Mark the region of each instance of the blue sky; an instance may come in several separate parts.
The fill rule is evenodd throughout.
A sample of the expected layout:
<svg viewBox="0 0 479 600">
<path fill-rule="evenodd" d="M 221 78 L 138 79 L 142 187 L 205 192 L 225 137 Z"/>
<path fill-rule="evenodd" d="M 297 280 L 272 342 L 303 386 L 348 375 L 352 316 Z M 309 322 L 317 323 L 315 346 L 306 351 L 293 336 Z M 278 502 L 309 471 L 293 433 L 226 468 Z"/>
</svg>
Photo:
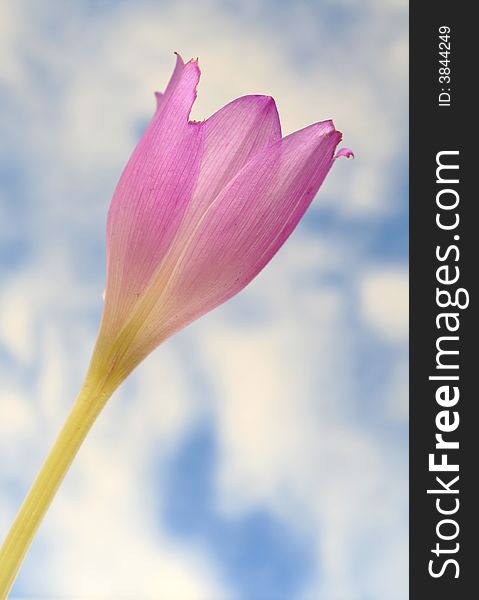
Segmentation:
<svg viewBox="0 0 479 600">
<path fill-rule="evenodd" d="M 407 5 L 401 0 L 353 2 L 349 0 L 243 2 L 142 1 L 66 2 L 0 1 L 0 537 L 6 530 L 81 385 L 96 334 L 104 282 L 104 226 L 107 207 L 120 172 L 154 109 L 153 91 L 164 88 L 174 64 L 173 51 L 200 58 L 202 78 L 192 118 L 206 117 L 231 99 L 249 93 L 272 94 L 278 105 L 285 133 L 331 116 L 357 159 L 338 161 L 302 223 L 265 271 L 239 295 L 170 340 L 150 356 L 114 396 L 81 451 L 37 537 L 15 587 L 13 597 L 192 600 L 397 600 L 407 598 L 407 141 Z"/>
</svg>

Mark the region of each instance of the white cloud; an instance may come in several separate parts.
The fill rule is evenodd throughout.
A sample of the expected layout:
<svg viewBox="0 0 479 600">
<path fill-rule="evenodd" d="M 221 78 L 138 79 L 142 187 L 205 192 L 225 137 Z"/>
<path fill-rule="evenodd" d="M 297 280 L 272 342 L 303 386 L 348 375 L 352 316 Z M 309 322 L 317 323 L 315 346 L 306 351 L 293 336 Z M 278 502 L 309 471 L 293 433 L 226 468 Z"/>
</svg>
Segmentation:
<svg viewBox="0 0 479 600">
<path fill-rule="evenodd" d="M 221 585 L 213 567 L 199 549 L 179 545 L 163 536 L 155 525 L 156 517 L 150 510 L 143 479 L 143 465 L 146 458 L 137 432 L 128 428 L 128 419 L 121 420 L 125 430 L 116 421 L 116 427 L 111 427 L 104 418 L 98 425 L 104 429 L 103 435 L 93 433 L 78 457 L 72 472 L 65 482 L 45 523 L 37 542 L 39 549 L 43 545 L 49 548 L 48 554 L 38 552 L 35 571 L 31 575 L 31 589 L 40 594 L 53 593 L 67 598 L 72 592 L 81 597 L 115 598 L 120 597 L 151 598 L 160 597 L 173 600 L 209 600 L 213 598 L 228 599 L 228 592 Z"/>
<path fill-rule="evenodd" d="M 81 450 L 42 526 L 25 565 L 28 576 L 28 589 L 44 595 L 111 598 L 119 597 L 154 598 L 159 594 L 167 600 L 194 600 L 227 599 L 229 594 L 214 566 L 201 549 L 175 542 L 161 530 L 160 507 L 145 469 L 156 454 L 157 469 L 163 469 L 173 448 L 186 433 L 194 414 L 188 405 L 189 398 L 182 387 L 180 366 L 167 349 L 162 352 L 162 366 L 152 361 L 119 393 L 115 394 Z M 58 328 L 39 339 L 40 352 L 46 359 L 40 378 L 30 393 L 38 404 L 38 411 L 32 411 L 32 401 L 11 392 L 1 394 L 0 448 L 9 468 L 2 463 L 2 474 L 23 488 L 28 485 L 58 430 L 75 393 L 73 383 L 67 380 L 69 372 L 80 364 L 75 356 L 65 353 L 66 342 Z M 1 532 L 6 530 L 18 507 L 19 498 L 8 497 L 2 508 Z M 72 322 L 73 330 L 79 326 Z"/>
<path fill-rule="evenodd" d="M 276 258 L 259 280 L 248 289 L 249 303 L 261 306 L 272 319 L 246 328 L 242 322 L 235 326 L 233 309 L 227 307 L 205 322 L 197 324 L 203 363 L 210 371 L 217 393 L 215 411 L 221 454 L 217 479 L 220 506 L 225 514 L 240 513 L 262 503 L 314 539 L 318 558 L 318 578 L 311 583 L 305 597 L 321 600 L 351 600 L 357 596 L 360 577 L 357 564 L 366 538 L 385 546 L 384 554 L 372 556 L 366 568 L 374 570 L 366 589 L 375 589 L 379 598 L 389 595 L 390 577 L 377 577 L 378 572 L 398 573 L 407 570 L 406 555 L 390 555 L 396 543 L 406 545 L 405 523 L 397 516 L 408 501 L 402 475 L 393 483 L 391 475 L 391 454 L 367 428 L 358 427 L 354 419 L 355 411 L 365 410 L 366 399 L 354 395 L 360 388 L 354 380 L 349 347 L 351 335 L 346 326 L 347 305 L 343 293 L 330 288 L 295 289 L 294 282 L 301 273 L 301 258 L 305 256 L 304 274 L 346 260 L 340 252 L 320 252 L 321 244 L 296 238 L 291 244 L 291 251 Z M 403 423 L 408 401 L 401 369 L 381 398 L 390 417 Z M 403 598 L 407 590 L 398 581 L 394 598 Z M 405 468 L 400 459 L 398 468 Z"/>
<path fill-rule="evenodd" d="M 399 341 L 406 340 L 408 336 L 409 310 L 409 281 L 407 271 L 402 267 L 395 267 L 386 266 L 363 274 L 360 283 L 360 310 L 365 321 L 375 332 L 389 341 Z"/>
<path fill-rule="evenodd" d="M 3 1 L 0 4 L 0 82 L 11 84 L 17 83 L 21 76 L 21 66 L 16 54 L 14 45 L 17 41 L 21 34 L 21 25 L 19 20 L 17 3 L 10 3 Z"/>
<path fill-rule="evenodd" d="M 31 305 L 30 300 L 24 296 L 21 289 L 14 287 L 6 289 L 2 297 L 2 305 L 4 308 L 0 314 L 0 340 L 9 350 L 18 361 L 27 362 L 32 358 L 33 344 L 33 339 Z"/>
</svg>

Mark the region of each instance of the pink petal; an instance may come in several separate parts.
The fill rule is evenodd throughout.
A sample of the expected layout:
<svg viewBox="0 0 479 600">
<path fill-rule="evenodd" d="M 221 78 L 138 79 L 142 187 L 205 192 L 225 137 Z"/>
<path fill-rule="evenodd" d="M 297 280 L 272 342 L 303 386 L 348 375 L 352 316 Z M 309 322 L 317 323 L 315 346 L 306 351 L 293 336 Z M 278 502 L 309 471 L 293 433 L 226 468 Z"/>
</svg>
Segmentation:
<svg viewBox="0 0 479 600">
<path fill-rule="evenodd" d="M 354 160 L 354 155 L 353 151 L 348 148 L 345 147 L 345 148 L 340 149 L 336 154 L 334 158 L 336 158 L 335 159 L 340 157 L 353 158 Z"/>
<path fill-rule="evenodd" d="M 274 101 L 271 97 L 251 95 L 239 98 L 231 102 L 202 123 L 204 138 L 203 154 L 198 178 L 194 192 L 178 232 L 177 242 L 181 245 L 190 234 L 205 211 L 219 193 L 250 159 L 271 144 L 281 139 L 281 129 L 278 112 Z"/>
<path fill-rule="evenodd" d="M 196 95 L 196 88 L 200 74 L 197 62 L 191 61 L 186 64 L 178 57 L 175 71 L 157 110 L 124 170 L 114 194 L 107 219 L 107 282 L 103 326 L 114 331 L 127 315 L 152 276 L 174 237 L 192 195 L 198 177 L 203 145 L 203 132 L 199 124 L 189 122 L 188 117 Z"/>
<path fill-rule="evenodd" d="M 184 69 L 185 64 L 181 57 L 178 53 L 175 53 L 177 58 L 175 68 L 166 89 L 163 93 L 159 92 L 155 92 L 155 96 L 157 101 L 157 111 L 161 109 L 171 96 L 172 93 L 179 83 L 182 77 Z"/>
<path fill-rule="evenodd" d="M 168 111 L 178 119 L 183 120 L 188 119 L 193 104 L 197 95 L 196 89 L 200 78 L 200 71 L 198 61 L 193 59 L 185 64 L 180 55 L 176 53 L 177 59 L 174 71 L 165 91 L 163 94 L 156 92 L 155 94 L 157 101 L 157 113 L 164 111 Z"/>
<path fill-rule="evenodd" d="M 239 98 L 228 104 L 209 118 L 204 124 L 205 130 L 204 152 L 198 186 L 195 196 L 200 196 L 206 189 L 210 204 L 217 194 L 237 173 L 252 157 L 272 143 L 281 139 L 281 126 L 275 102 L 270 96 L 251 95 Z"/>
<path fill-rule="evenodd" d="M 334 161 L 334 150 L 342 137 L 330 121 L 307 127 L 267 147 L 253 158 L 219 194 L 204 215 L 178 256 L 174 270 L 162 284 L 163 291 L 156 308 L 152 306 L 128 355 L 133 363 L 139 361 L 164 339 L 190 322 L 234 295 L 250 282 L 269 261 L 290 235 L 314 197 Z"/>
</svg>

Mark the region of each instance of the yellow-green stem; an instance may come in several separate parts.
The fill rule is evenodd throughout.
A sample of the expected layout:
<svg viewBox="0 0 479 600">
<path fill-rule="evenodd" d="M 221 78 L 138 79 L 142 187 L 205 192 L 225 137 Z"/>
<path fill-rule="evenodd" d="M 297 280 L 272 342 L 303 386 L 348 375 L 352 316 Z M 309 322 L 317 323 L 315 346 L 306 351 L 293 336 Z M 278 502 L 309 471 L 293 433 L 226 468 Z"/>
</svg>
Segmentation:
<svg viewBox="0 0 479 600">
<path fill-rule="evenodd" d="M 92 425 L 116 386 L 106 385 L 102 382 L 92 383 L 88 377 L 75 402 L 70 413 L 38 475 L 26 497 L 8 534 L 0 550 L 0 600 L 5 600 L 15 580 L 16 576 L 38 528 L 71 464 Z"/>
</svg>

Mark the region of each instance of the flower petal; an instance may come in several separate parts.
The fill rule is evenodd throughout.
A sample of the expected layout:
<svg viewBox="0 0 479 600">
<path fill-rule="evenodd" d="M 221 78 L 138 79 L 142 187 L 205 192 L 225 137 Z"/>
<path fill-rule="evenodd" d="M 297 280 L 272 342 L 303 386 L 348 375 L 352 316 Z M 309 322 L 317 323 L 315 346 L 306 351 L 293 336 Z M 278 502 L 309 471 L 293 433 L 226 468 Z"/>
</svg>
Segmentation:
<svg viewBox="0 0 479 600">
<path fill-rule="evenodd" d="M 202 160 L 198 177 L 194 192 L 178 231 L 171 253 L 176 258 L 178 254 L 178 245 L 183 245 L 197 225 L 198 221 L 219 193 L 253 157 L 271 144 L 281 139 L 281 129 L 278 112 L 274 100 L 269 96 L 251 95 L 242 97 L 231 102 L 202 123 L 204 139 Z"/>
<path fill-rule="evenodd" d="M 107 280 L 103 327 L 115 331 L 122 323 L 150 280 L 175 235 L 193 193 L 198 176 L 201 161 L 204 136 L 200 124 L 187 121 L 196 95 L 196 88 L 200 74 L 197 62 L 193 60 L 186 64 L 178 57 L 175 71 L 155 114 L 130 159 L 122 174 L 112 200 L 107 221 Z"/>
<path fill-rule="evenodd" d="M 171 77 L 168 83 L 167 87 L 163 93 L 159 92 L 155 92 L 155 96 L 157 101 L 157 111 L 162 109 L 163 105 L 167 102 L 173 91 L 177 86 L 181 79 L 184 70 L 185 64 L 181 56 L 176 52 L 176 63 L 175 68 Z"/>
<path fill-rule="evenodd" d="M 205 137 L 202 162 L 197 187 L 190 207 L 192 212 L 199 214 L 210 204 L 221 190 L 253 156 L 272 143 L 281 139 L 281 127 L 275 102 L 271 97 L 256 95 L 238 98 L 224 107 L 204 122 Z"/>
<path fill-rule="evenodd" d="M 197 95 L 196 89 L 200 78 L 200 71 L 198 61 L 193 59 L 185 64 L 179 54 L 177 54 L 177 60 L 174 71 L 165 91 L 163 94 L 157 93 L 155 94 L 157 101 L 157 115 L 162 112 L 169 113 L 170 116 L 177 120 L 184 120 L 189 118 L 190 112 Z"/>
<path fill-rule="evenodd" d="M 174 271 L 160 284 L 164 291 L 156 304 L 147 306 L 138 320 L 140 325 L 137 336 L 128 353 L 130 363 L 137 363 L 165 338 L 234 295 L 249 283 L 269 261 L 290 235 L 314 197 L 334 161 L 334 151 L 342 137 L 330 120 L 303 129 L 267 147 L 253 158 L 219 194 L 203 216 L 178 257 Z"/>
<path fill-rule="evenodd" d="M 348 148 L 345 147 L 345 148 L 340 149 L 336 154 L 334 158 L 336 159 L 340 157 L 353 158 L 354 160 L 354 152 Z"/>
</svg>

